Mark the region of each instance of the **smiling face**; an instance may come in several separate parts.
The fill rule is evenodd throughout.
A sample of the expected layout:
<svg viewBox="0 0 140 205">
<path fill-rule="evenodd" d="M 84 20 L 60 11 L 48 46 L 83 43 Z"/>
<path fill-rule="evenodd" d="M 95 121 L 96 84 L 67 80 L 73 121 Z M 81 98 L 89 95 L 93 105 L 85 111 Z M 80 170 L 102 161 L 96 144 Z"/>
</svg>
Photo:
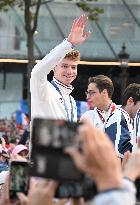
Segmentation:
<svg viewBox="0 0 140 205">
<path fill-rule="evenodd" d="M 65 85 L 70 86 L 73 80 L 76 78 L 77 74 L 77 66 L 78 62 L 70 59 L 68 58 L 64 58 L 54 69 L 54 77 L 59 81 Z"/>
</svg>

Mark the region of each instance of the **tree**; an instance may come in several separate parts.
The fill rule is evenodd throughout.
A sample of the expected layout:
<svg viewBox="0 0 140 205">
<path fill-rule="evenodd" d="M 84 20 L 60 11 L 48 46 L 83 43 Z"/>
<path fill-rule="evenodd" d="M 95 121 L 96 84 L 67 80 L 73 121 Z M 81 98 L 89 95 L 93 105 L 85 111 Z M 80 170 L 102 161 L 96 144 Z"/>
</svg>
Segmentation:
<svg viewBox="0 0 140 205">
<path fill-rule="evenodd" d="M 7 10 L 11 7 L 17 6 L 22 9 L 24 10 L 24 15 L 25 29 L 27 36 L 27 57 L 28 61 L 27 70 L 27 78 L 28 86 L 27 84 L 28 89 L 27 92 L 27 96 L 29 108 L 30 108 L 30 91 L 29 87 L 31 71 L 35 63 L 34 48 L 34 34 L 37 29 L 38 19 L 39 15 L 39 11 L 41 4 L 44 4 L 52 1 L 54 0 L 0 0 L 0 11 L 9 11 Z M 91 4 L 90 3 L 94 1 L 95 2 L 99 0 L 66 0 L 68 1 L 72 1 L 76 3 L 84 12 L 86 12 L 91 20 L 97 20 L 100 13 L 103 13 L 103 9 L 97 8 L 92 8 Z"/>
<path fill-rule="evenodd" d="M 103 9 L 98 7 L 94 7 L 94 5 L 90 3 L 95 2 L 99 1 L 97 0 L 74 0 L 75 4 L 76 3 L 78 7 L 79 7 L 86 13 L 87 13 L 88 16 L 90 20 L 97 21 L 99 19 L 99 15 L 103 13 L 104 11 Z M 73 0 L 67 0 L 72 2 Z"/>
<path fill-rule="evenodd" d="M 11 7 L 17 6 L 22 9 L 24 10 L 24 15 L 25 29 L 27 36 L 27 56 L 28 60 L 27 69 L 27 81 L 28 83 L 27 88 L 28 86 L 27 94 L 28 104 L 30 108 L 30 91 L 29 87 L 31 71 L 35 63 L 34 50 L 34 34 L 37 28 L 38 19 L 40 6 L 41 6 L 41 3 L 46 2 L 46 3 L 50 1 L 48 0 L 49 1 L 45 0 L 46 1 L 40 0 L 18 0 L 20 1 L 14 0 L 1 0 L 0 3 L 0 11 L 2 10 L 6 11 Z M 33 9 L 32 9 L 34 6 L 34 12 Z"/>
</svg>

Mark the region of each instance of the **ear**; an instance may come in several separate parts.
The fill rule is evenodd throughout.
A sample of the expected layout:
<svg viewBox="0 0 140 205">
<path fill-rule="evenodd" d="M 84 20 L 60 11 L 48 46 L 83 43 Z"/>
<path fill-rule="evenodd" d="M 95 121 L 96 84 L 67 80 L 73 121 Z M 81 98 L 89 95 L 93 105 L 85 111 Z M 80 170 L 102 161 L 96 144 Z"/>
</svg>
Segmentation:
<svg viewBox="0 0 140 205">
<path fill-rule="evenodd" d="M 131 96 L 127 101 L 127 105 L 135 104 L 134 103 L 133 98 Z"/>
<path fill-rule="evenodd" d="M 57 67 L 56 65 L 53 69 L 54 74 L 56 70 L 56 68 Z"/>
<path fill-rule="evenodd" d="M 108 94 L 107 89 L 104 89 L 102 92 L 104 95 L 107 94 Z"/>
</svg>

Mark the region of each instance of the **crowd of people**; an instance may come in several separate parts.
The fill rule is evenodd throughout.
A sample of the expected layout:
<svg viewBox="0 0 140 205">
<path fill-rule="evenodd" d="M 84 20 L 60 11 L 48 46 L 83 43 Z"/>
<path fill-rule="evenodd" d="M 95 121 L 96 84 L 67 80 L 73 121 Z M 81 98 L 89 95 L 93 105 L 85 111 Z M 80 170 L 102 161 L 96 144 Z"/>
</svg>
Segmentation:
<svg viewBox="0 0 140 205">
<path fill-rule="evenodd" d="M 8 171 L 9 169 L 9 160 L 13 154 L 14 154 L 20 153 L 20 155 L 24 155 L 23 153 L 28 151 L 29 149 L 29 130 L 25 129 L 22 125 L 17 124 L 15 116 L 11 116 L 11 118 L 9 119 L 1 119 L 0 122 L 0 184 L 2 184 L 3 180 L 3 173 L 1 172 Z M 2 179 L 2 183 L 1 181 Z"/>
<path fill-rule="evenodd" d="M 65 204 L 69 203 L 74 205 L 87 203 L 95 205 L 123 205 L 121 204 L 134 205 L 136 202 L 136 192 L 135 181 L 140 175 L 140 142 L 139 138 L 140 134 L 140 84 L 133 83 L 127 87 L 124 93 L 122 101 L 122 105 L 117 105 L 111 101 L 112 95 L 114 91 L 114 87 L 112 81 L 109 77 L 103 75 L 99 75 L 90 78 L 87 87 L 87 98 L 91 105 L 92 110 L 88 111 L 81 117 L 80 121 L 83 122 L 78 131 L 78 137 L 80 141 L 82 153 L 75 147 L 66 148 L 65 152 L 70 155 L 77 168 L 92 178 L 96 185 L 97 189 L 97 195 L 89 201 L 85 202 L 83 198 L 75 199 L 64 199 L 58 200 L 54 199 L 56 189 L 58 185 L 58 182 L 50 180 L 31 178 L 28 197 L 22 193 L 17 193 L 18 199 L 15 203 L 39 205 Z M 80 52 L 74 49 L 75 46 L 81 44 L 90 37 L 90 32 L 85 31 L 88 18 L 82 14 L 79 18 L 75 19 L 67 39 L 57 46 L 37 64 L 34 67 L 31 74 L 30 86 L 31 96 L 31 118 L 30 129 L 31 131 L 35 118 L 43 118 L 56 120 L 61 119 L 73 122 L 77 122 L 77 112 L 76 103 L 74 99 L 71 95 L 73 88 L 71 84 L 77 75 L 77 66 L 80 59 Z M 6 205 L 10 203 L 9 194 L 9 175 L 7 174 L 9 167 L 9 159 L 30 160 L 29 153 L 30 149 L 29 144 L 30 139 L 29 137 L 30 133 L 28 127 L 17 126 L 14 116 L 9 120 L 0 120 L 0 130 L 2 134 L 1 138 L 0 155 L 0 174 L 5 170 L 7 175 L 4 188 L 1 195 L 1 205 Z M 52 69 L 55 74 L 51 82 L 47 81 L 47 76 Z"/>
</svg>

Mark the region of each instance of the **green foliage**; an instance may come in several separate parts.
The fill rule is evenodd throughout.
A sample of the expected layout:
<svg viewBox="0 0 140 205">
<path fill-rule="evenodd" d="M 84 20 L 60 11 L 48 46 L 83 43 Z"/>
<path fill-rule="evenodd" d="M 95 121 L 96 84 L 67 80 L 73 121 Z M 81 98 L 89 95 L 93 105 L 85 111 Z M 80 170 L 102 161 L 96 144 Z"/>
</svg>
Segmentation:
<svg viewBox="0 0 140 205">
<path fill-rule="evenodd" d="M 11 7 L 15 5 L 16 4 L 16 0 L 0 0 L 0 11 L 3 10 L 4 11 L 8 11 L 9 7 Z"/>
<path fill-rule="evenodd" d="M 89 18 L 90 19 L 95 21 L 99 19 L 99 15 L 104 13 L 104 10 L 101 8 L 94 7 L 94 4 L 91 4 L 91 2 L 96 2 L 99 0 L 66 0 L 68 1 L 75 2 L 79 8 L 80 7 L 86 14 L 87 12 L 87 14 Z M 0 0 L 0 12 L 1 10 L 6 11 L 8 11 L 9 8 L 14 6 L 16 5 L 21 9 L 23 10 L 24 9 L 24 5 L 25 1 L 24 3 L 25 0 Z M 36 5 L 38 1 L 39 0 L 31 0 L 31 4 L 30 7 L 32 7 Z M 34 16 L 33 12 L 30 10 L 32 18 L 33 21 Z M 40 3 L 47 2 L 47 0 L 42 0 L 42 2 Z M 48 1 L 49 3 L 49 0 Z"/>
<path fill-rule="evenodd" d="M 26 0 L 0 0 L 0 11 L 3 10 L 4 11 L 8 11 L 9 8 L 15 6 L 15 5 L 19 7 L 19 8 L 23 10 L 24 9 L 24 5 Z M 31 0 L 30 8 L 31 7 L 32 7 L 36 5 L 38 1 L 39 0 Z M 42 1 L 43 3 L 43 0 Z"/>
<path fill-rule="evenodd" d="M 99 15 L 104 13 L 104 12 L 103 8 L 95 7 L 94 8 L 93 4 L 88 4 L 88 2 L 94 1 L 94 2 L 99 0 L 86 0 L 84 1 L 78 2 L 77 5 L 85 12 L 86 12 L 90 20 L 97 21 L 99 19 Z"/>
<path fill-rule="evenodd" d="M 75 2 L 79 8 L 80 7 L 85 13 L 87 13 L 88 16 L 90 20 L 97 21 L 99 19 L 99 15 L 104 13 L 104 12 L 103 8 L 94 7 L 92 3 L 91 5 L 91 2 L 96 2 L 99 0 L 66 0 L 68 1 Z"/>
</svg>

